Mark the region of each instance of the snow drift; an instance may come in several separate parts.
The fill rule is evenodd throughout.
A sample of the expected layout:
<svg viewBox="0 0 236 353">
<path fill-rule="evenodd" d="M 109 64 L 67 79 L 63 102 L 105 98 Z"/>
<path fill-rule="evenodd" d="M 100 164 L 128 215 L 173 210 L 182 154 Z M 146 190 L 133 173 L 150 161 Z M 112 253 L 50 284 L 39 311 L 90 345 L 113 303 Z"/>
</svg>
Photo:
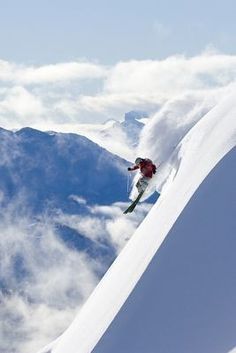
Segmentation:
<svg viewBox="0 0 236 353">
<path fill-rule="evenodd" d="M 162 194 L 145 219 L 136 231 L 131 239 L 96 288 L 69 328 L 55 341 L 43 349 L 39 353 L 88 353 L 92 351 L 126 300 L 144 272 L 150 262 L 188 202 L 203 181 L 220 160 L 236 145 L 236 123 L 235 118 L 236 114 L 235 93 L 221 102 L 198 122 L 178 145 L 168 160 L 163 165 L 157 178 L 158 189 L 162 188 Z"/>
</svg>

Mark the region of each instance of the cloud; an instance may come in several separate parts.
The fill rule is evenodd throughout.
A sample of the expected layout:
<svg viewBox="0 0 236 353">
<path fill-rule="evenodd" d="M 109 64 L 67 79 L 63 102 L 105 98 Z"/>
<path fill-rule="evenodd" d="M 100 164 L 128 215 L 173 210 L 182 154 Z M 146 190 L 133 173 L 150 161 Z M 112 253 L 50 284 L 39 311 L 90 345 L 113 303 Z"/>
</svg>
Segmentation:
<svg viewBox="0 0 236 353">
<path fill-rule="evenodd" d="M 0 60 L 0 127 L 13 128 L 29 125 L 33 127 L 40 122 L 41 126 L 56 125 L 63 131 L 63 125 L 70 125 L 73 132 L 73 125 L 81 123 L 97 123 L 106 121 L 108 118 L 121 119 L 126 111 L 133 109 L 139 109 L 154 113 L 168 101 L 174 99 L 177 95 L 195 92 L 203 92 L 207 94 L 215 90 L 226 87 L 235 82 L 236 62 L 236 56 L 220 54 L 215 51 L 209 50 L 197 56 L 188 58 L 182 55 L 172 56 L 162 60 L 132 60 L 107 66 L 89 62 L 79 62 L 60 63 L 52 65 L 37 66 L 27 66 Z M 159 31 L 163 29 L 162 25 L 158 23 Z"/>
<path fill-rule="evenodd" d="M 86 201 L 83 197 L 75 195 L 71 195 L 70 198 L 71 199 L 78 203 L 82 205 L 86 205 L 87 202 Z"/>
<path fill-rule="evenodd" d="M 106 80 L 105 85 L 105 91 L 115 93 L 137 93 L 141 94 L 158 95 L 160 99 L 167 99 L 171 98 L 175 95 L 188 90 L 200 90 L 220 87 L 226 85 L 235 80 L 236 60 L 236 56 L 203 53 L 205 54 L 191 58 L 187 58 L 184 56 L 173 56 L 163 60 L 151 60 L 123 62 L 119 63 L 115 66 Z"/>
<path fill-rule="evenodd" d="M 113 245 L 115 246 L 117 252 L 118 254 L 133 234 L 142 220 L 151 208 L 151 204 L 139 204 L 138 212 L 134 213 L 128 217 L 124 218 L 123 213 L 120 213 L 119 216 L 108 219 L 105 226 Z"/>
<path fill-rule="evenodd" d="M 78 252 L 68 248 L 59 238 L 52 224 L 46 219 L 42 222 L 33 223 L 28 216 L 19 213 L 15 207 L 11 209 L 4 209 L 4 214 L 1 215 L 0 228 L 0 249 L 1 267 L 0 274 L 1 302 L 0 321 L 2 325 L 0 344 L 0 350 L 6 352 L 31 353 L 62 332 L 72 320 L 79 307 L 88 296 L 98 281 L 97 272 L 98 264 L 83 252 Z"/>
<path fill-rule="evenodd" d="M 18 129 L 25 126 L 30 126 L 44 131 L 73 132 L 84 135 L 110 151 L 130 160 L 138 153 L 153 155 L 151 144 L 146 144 L 144 135 L 138 151 L 128 145 L 126 136 L 119 132 L 114 139 L 107 139 L 99 132 L 105 128 L 101 125 L 109 119 L 122 120 L 126 112 L 132 110 L 140 110 L 145 111 L 159 121 L 157 128 L 159 129 L 158 138 L 160 149 L 158 159 L 162 159 L 172 145 L 177 143 L 182 133 L 187 130 L 209 109 L 214 106 L 215 102 L 230 91 L 235 84 L 236 56 L 220 54 L 210 48 L 200 55 L 188 58 L 182 55 L 172 56 L 162 60 L 133 60 L 117 63 L 108 67 L 94 63 L 80 62 L 63 63 L 35 67 L 15 64 L 4 61 L 0 61 L 0 126 L 9 129 Z M 173 140 L 164 141 L 165 137 L 172 128 Z M 146 131 L 153 128 L 152 123 L 147 126 Z"/>
<path fill-rule="evenodd" d="M 19 65 L 1 60 L 0 63 L 0 80 L 6 82 L 24 85 L 30 85 L 34 84 L 38 85 L 42 84 L 64 82 L 69 81 L 89 79 L 97 79 L 106 77 L 107 73 L 107 69 L 103 66 L 97 64 L 86 62 L 78 62 L 60 63 L 52 65 L 47 65 L 38 67 Z"/>
<path fill-rule="evenodd" d="M 61 239 L 57 230 L 56 224 L 64 225 L 79 232 L 80 234 L 101 246 L 105 243 L 118 253 L 128 240 L 151 206 L 147 204 L 140 205 L 137 213 L 123 220 L 122 210 L 128 205 L 122 203 L 106 206 L 87 206 L 86 201 L 75 195 L 71 195 L 73 199 L 83 205 L 87 210 L 87 215 L 68 215 L 58 211 L 54 217 L 45 215 L 36 220 L 31 218 L 30 214 L 24 210 L 24 201 L 22 197 L 6 207 L 1 204 L 0 225 L 0 256 L 1 260 L 0 275 L 0 301 L 1 305 L 0 318 L 1 327 L 0 332 L 0 351 L 8 353 L 31 353 L 36 351 L 59 335 L 66 329 L 99 280 L 99 276 L 107 267 L 106 260 L 101 257 L 94 259 L 85 251 L 78 251 L 68 247 Z"/>
<path fill-rule="evenodd" d="M 37 350 L 58 333 L 62 332 L 65 328 L 65 323 L 69 324 L 73 319 L 75 315 L 75 309 L 69 308 L 66 310 L 60 310 L 54 307 L 51 307 L 42 303 L 40 304 L 31 304 L 23 297 L 16 293 L 6 296 L 0 295 L 1 305 L 1 312 L 0 317 L 2 323 L 0 333 L 0 347 L 2 352 L 21 353 L 28 353 L 37 352 Z M 39 327 L 39 322 L 41 322 L 40 330 Z"/>
<path fill-rule="evenodd" d="M 46 112 L 40 99 L 32 93 L 23 87 L 19 86 L 15 86 L 15 87 L 8 89 L 4 98 L 0 103 L 0 114 L 5 115 L 12 113 L 18 117 L 23 119 L 23 121 L 31 118 L 31 116 L 42 116 Z"/>
<path fill-rule="evenodd" d="M 109 244 L 115 251 L 117 255 L 132 235 L 149 210 L 151 206 L 150 204 L 141 204 L 137 211 L 128 217 L 124 218 L 123 212 L 126 207 L 127 209 L 127 203 L 118 203 L 106 206 L 102 206 L 96 205 L 87 207 L 88 214 L 85 216 L 64 214 L 60 212 L 54 217 L 54 222 L 66 226 L 75 230 L 83 236 L 101 245 L 104 243 Z M 75 196 L 73 196 L 74 200 Z"/>
</svg>

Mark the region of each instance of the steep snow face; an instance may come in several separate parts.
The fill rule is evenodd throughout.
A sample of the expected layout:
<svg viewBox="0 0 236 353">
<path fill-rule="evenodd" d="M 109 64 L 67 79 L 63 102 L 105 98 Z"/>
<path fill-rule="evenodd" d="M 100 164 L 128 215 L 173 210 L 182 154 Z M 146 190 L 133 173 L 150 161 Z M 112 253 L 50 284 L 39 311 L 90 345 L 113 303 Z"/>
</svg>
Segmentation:
<svg viewBox="0 0 236 353">
<path fill-rule="evenodd" d="M 214 167 L 236 144 L 236 126 L 235 117 L 236 113 L 235 94 L 233 94 L 224 100 L 201 119 L 178 145 L 174 152 L 167 162 L 172 166 L 172 172 L 164 166 L 159 175 L 165 185 L 161 196 L 151 210 L 146 218 L 136 231 L 133 236 L 94 291 L 72 324 L 65 333 L 50 345 L 40 352 L 63 353 L 67 351 L 71 353 L 87 353 L 91 352 L 114 318 L 138 281 L 170 230 L 184 208 L 199 186 Z"/>
<path fill-rule="evenodd" d="M 236 190 L 235 186 L 236 172 L 236 148 L 233 148 L 217 165 L 206 178 L 195 193 L 170 231 L 164 243 L 155 255 L 137 285 L 100 341 L 94 349 L 92 353 L 127 353 L 131 352 L 140 353 L 164 352 L 173 353 L 197 353 L 201 352 L 214 353 L 225 353 L 236 344 L 235 332 L 236 322 L 236 284 L 235 269 L 236 263 L 235 254 L 236 240 L 235 236 L 236 224 L 235 214 L 236 200 Z"/>
</svg>

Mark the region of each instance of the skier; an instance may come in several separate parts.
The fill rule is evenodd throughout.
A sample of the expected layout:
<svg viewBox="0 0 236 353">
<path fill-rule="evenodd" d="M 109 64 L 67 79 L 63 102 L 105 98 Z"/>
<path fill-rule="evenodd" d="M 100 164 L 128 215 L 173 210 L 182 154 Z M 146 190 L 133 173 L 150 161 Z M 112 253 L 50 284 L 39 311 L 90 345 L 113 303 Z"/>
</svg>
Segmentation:
<svg viewBox="0 0 236 353">
<path fill-rule="evenodd" d="M 149 182 L 153 176 L 156 172 L 156 166 L 150 159 L 146 158 L 142 158 L 138 157 L 135 161 L 135 165 L 132 167 L 130 167 L 129 166 L 128 171 L 133 171 L 139 169 L 140 169 L 141 175 L 141 176 L 136 184 L 139 194 L 144 192 L 147 187 Z"/>
</svg>

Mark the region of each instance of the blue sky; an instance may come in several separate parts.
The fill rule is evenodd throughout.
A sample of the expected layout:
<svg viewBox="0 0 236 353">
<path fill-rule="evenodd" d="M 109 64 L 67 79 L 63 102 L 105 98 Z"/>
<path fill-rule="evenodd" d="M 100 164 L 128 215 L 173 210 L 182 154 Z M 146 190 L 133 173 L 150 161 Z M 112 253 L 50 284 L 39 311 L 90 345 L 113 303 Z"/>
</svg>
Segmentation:
<svg viewBox="0 0 236 353">
<path fill-rule="evenodd" d="M 164 1 L 154 0 L 142 1 L 126 0 L 114 1 L 103 0 L 95 1 L 68 0 L 34 1 L 26 0 L 18 1 L 14 0 L 4 1 L 0 0 L 1 7 L 0 18 L 0 24 L 1 59 L 28 64 L 44 64 L 81 59 L 94 60 L 104 64 L 113 64 L 120 60 L 139 59 L 161 59 L 177 53 L 183 53 L 188 56 L 197 55 L 209 45 L 215 46 L 218 50 L 227 54 L 234 54 L 236 46 L 236 23 L 235 19 L 236 5 L 234 0 L 217 1 L 209 0 L 190 1 L 186 0 L 172 1 L 168 0 Z"/>
</svg>

